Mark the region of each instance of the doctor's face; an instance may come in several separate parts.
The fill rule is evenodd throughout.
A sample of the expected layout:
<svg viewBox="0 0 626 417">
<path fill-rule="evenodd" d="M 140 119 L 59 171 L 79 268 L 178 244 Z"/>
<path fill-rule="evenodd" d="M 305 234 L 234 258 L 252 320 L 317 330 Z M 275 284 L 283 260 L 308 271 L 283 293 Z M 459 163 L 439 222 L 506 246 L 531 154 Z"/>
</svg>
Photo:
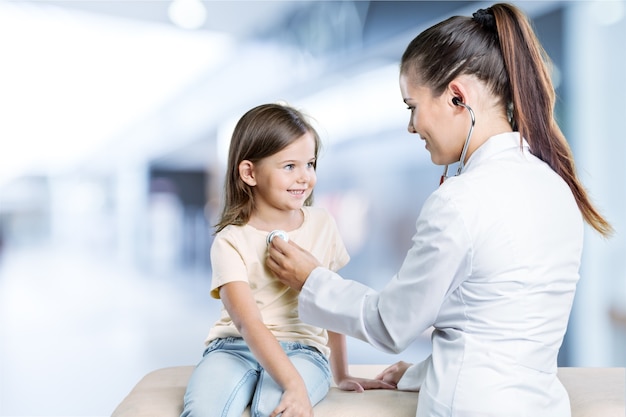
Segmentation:
<svg viewBox="0 0 626 417">
<path fill-rule="evenodd" d="M 447 93 L 435 98 L 430 89 L 416 84 L 407 74 L 400 74 L 400 88 L 403 99 L 411 113 L 408 128 L 409 133 L 417 133 L 425 143 L 425 148 L 430 152 L 432 163 L 439 165 L 451 164 L 459 161 L 462 145 L 462 139 L 459 144 L 459 135 L 452 129 L 453 123 L 451 118 L 453 113 L 447 99 Z"/>
</svg>

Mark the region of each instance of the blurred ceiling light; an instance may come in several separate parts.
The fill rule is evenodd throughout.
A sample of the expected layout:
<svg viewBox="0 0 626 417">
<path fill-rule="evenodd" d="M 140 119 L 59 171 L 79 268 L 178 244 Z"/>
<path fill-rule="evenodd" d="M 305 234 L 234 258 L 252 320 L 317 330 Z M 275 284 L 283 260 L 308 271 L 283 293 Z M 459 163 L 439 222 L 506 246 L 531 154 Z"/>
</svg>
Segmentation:
<svg viewBox="0 0 626 417">
<path fill-rule="evenodd" d="M 305 113 L 310 119 L 311 123 L 321 136 L 325 145 L 330 146 L 349 140 L 374 134 L 391 129 L 404 132 L 409 113 L 405 109 L 397 83 L 398 75 L 398 67 L 394 62 L 344 79 L 311 95 L 299 98 L 297 103 L 285 103 L 294 105 Z M 217 134 L 217 158 L 221 168 L 226 165 L 231 136 L 240 115 L 221 122 Z"/>
<path fill-rule="evenodd" d="M 42 2 L 26 4 L 0 1 L 0 39 L 12 39 L 12 42 L 0 42 L 0 54 L 3 58 L 0 67 L 0 112 L 2 118 L 0 125 L 0 185 L 20 175 L 46 175 L 55 171 L 71 169 L 93 153 L 101 150 L 133 126 L 174 98 L 187 93 L 188 86 L 226 60 L 232 48 L 232 38 L 207 31 L 188 32 L 175 29 L 168 25 L 143 23 L 71 11 L 47 5 Z"/>
<path fill-rule="evenodd" d="M 328 90 L 324 90 L 300 100 L 301 106 L 307 114 L 313 116 L 313 122 L 316 128 L 322 136 L 326 137 L 325 142 L 333 144 L 348 140 L 373 134 L 390 129 L 404 131 L 409 115 L 403 102 L 398 87 L 398 65 L 394 63 L 381 66 L 366 72 L 347 78 L 337 85 Z"/>
<path fill-rule="evenodd" d="M 621 21 L 625 13 L 624 0 L 619 1 L 613 0 L 609 1 L 601 0 L 603 1 L 597 0 L 592 3 L 592 13 L 597 23 L 603 26 L 610 26 Z"/>
<path fill-rule="evenodd" d="M 207 12 L 205 7 L 200 0 L 173 0 L 168 9 L 168 14 L 171 21 L 176 25 L 184 29 L 198 29 L 204 25 L 207 16 Z"/>
</svg>

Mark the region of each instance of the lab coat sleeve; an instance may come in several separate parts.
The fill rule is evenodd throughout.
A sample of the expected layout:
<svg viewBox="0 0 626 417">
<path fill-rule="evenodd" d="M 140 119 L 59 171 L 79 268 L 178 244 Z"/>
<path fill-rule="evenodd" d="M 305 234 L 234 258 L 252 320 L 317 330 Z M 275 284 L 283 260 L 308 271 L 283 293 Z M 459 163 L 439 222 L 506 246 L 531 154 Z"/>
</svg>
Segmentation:
<svg viewBox="0 0 626 417">
<path fill-rule="evenodd" d="M 318 267 L 311 273 L 301 291 L 299 298 L 299 315 L 302 321 L 363 340 L 382 350 L 391 352 L 384 344 L 378 343 L 378 340 L 388 340 L 389 336 L 385 331 L 384 325 L 379 322 L 380 319 L 376 310 L 376 301 L 378 294 L 372 289 L 356 281 L 346 280 L 334 272 L 322 267 Z M 366 328 L 366 322 L 378 323 L 377 325 Z"/>
<path fill-rule="evenodd" d="M 436 323 L 438 313 L 447 294 L 468 276 L 471 266 L 471 245 L 462 215 L 452 201 L 435 193 L 427 200 L 417 221 L 417 227 L 412 246 L 399 271 L 379 293 L 358 282 L 344 279 L 336 273 L 320 267 L 313 271 L 303 286 L 299 299 L 300 318 L 308 323 L 360 339 L 385 352 L 397 353 L 403 350 L 429 327 Z"/>
</svg>

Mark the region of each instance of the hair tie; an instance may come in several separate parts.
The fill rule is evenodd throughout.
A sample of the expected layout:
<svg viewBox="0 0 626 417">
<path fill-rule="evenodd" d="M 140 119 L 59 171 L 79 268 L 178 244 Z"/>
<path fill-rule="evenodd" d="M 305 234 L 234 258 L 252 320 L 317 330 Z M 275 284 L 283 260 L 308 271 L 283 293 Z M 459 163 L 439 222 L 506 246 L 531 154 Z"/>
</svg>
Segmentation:
<svg viewBox="0 0 626 417">
<path fill-rule="evenodd" d="M 493 32 L 497 32 L 495 17 L 493 13 L 491 7 L 486 9 L 480 9 L 473 14 L 473 20 L 479 24 L 485 29 Z"/>
</svg>

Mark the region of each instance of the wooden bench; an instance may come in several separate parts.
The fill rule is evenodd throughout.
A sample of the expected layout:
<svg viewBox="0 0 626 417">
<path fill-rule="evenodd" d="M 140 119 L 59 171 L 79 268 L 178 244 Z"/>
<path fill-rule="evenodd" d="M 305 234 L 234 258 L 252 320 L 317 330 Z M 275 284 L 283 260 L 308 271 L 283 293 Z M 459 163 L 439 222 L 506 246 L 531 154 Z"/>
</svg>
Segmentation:
<svg viewBox="0 0 626 417">
<path fill-rule="evenodd" d="M 626 368 L 558 368 L 558 376 L 569 393 L 572 410 L 572 417 L 626 417 Z M 187 382 L 194 368 L 193 366 L 179 366 L 156 370 L 143 377 L 114 411 L 111 417 L 179 417 L 182 410 L 183 398 Z M 315 406 L 315 417 L 415 417 L 418 397 L 417 393 L 392 390 L 370 390 L 363 393 L 345 392 L 333 386 L 326 398 Z M 371 378 L 380 372 L 387 365 L 350 365 L 351 375 Z M 250 417 L 249 409 L 241 417 Z"/>
</svg>

